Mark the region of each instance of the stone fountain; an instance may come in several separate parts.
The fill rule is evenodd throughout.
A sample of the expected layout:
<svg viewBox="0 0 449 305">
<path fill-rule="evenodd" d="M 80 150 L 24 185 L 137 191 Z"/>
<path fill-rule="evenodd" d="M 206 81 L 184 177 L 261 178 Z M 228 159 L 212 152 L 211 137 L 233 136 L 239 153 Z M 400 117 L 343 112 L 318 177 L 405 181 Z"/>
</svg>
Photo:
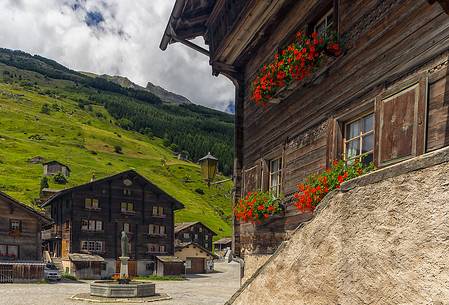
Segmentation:
<svg viewBox="0 0 449 305">
<path fill-rule="evenodd" d="M 139 298 L 155 296 L 156 295 L 155 284 L 150 282 L 142 282 L 132 281 L 129 276 L 128 270 L 129 252 L 129 241 L 126 232 L 121 232 L 121 249 L 122 255 L 119 257 L 120 261 L 120 275 L 119 279 L 115 281 L 111 280 L 103 280 L 95 281 L 90 284 L 90 295 L 95 297 L 116 298 Z"/>
</svg>

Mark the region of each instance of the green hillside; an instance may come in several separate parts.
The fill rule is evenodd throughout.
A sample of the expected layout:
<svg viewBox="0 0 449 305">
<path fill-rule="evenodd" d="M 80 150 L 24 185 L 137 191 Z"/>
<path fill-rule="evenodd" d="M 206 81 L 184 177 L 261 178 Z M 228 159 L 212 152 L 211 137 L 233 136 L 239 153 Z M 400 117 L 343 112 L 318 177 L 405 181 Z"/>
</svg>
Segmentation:
<svg viewBox="0 0 449 305">
<path fill-rule="evenodd" d="M 121 99 L 130 105 L 144 103 L 118 93 L 101 90 L 80 84 L 72 80 L 51 78 L 46 75 L 0 63 L 0 190 L 32 206 L 34 201 L 38 197 L 43 168 L 41 164 L 32 164 L 27 160 L 38 155 L 48 160 L 57 160 L 69 165 L 72 171 L 68 184 L 64 185 L 57 184 L 50 180 L 50 187 L 59 189 L 81 184 L 90 181 L 93 173 L 99 178 L 132 168 L 145 176 L 174 197 L 185 204 L 186 208 L 176 213 L 176 222 L 199 220 L 218 233 L 218 237 L 229 236 L 231 232 L 231 183 L 208 188 L 201 179 L 198 165 L 191 162 L 177 160 L 168 146 L 173 145 L 149 132 L 144 134 L 122 128 L 124 119 L 116 119 L 106 109 L 108 105 L 91 99 L 93 95 L 119 103 Z M 152 121 L 154 117 L 148 116 L 147 120 Z"/>
</svg>

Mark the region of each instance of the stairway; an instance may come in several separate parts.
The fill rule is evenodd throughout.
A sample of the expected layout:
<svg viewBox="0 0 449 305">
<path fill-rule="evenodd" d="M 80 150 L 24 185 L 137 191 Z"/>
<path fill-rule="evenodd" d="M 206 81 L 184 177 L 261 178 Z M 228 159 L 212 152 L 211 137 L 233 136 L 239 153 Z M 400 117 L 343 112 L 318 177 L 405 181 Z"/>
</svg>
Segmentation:
<svg viewBox="0 0 449 305">
<path fill-rule="evenodd" d="M 61 258 L 56 257 L 52 257 L 52 262 L 58 269 L 59 270 L 63 273 L 64 273 L 64 269 L 63 267 Z"/>
</svg>

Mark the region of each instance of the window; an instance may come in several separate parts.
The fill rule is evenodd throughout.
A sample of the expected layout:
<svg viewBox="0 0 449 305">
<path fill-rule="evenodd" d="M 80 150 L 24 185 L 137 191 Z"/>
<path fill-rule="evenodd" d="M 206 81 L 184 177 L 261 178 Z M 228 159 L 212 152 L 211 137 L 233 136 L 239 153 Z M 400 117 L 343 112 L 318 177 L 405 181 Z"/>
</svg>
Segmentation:
<svg viewBox="0 0 449 305">
<path fill-rule="evenodd" d="M 205 235 L 205 239 L 206 241 L 209 240 L 209 235 Z"/>
<path fill-rule="evenodd" d="M 363 162 L 367 164 L 373 161 L 374 137 L 374 114 L 370 112 L 370 114 L 360 117 L 352 121 L 345 124 L 344 139 L 344 159 L 347 161 L 351 161 L 356 159 L 360 160 L 363 155 L 367 155 L 363 158 Z"/>
<path fill-rule="evenodd" d="M 134 212 L 134 207 L 133 203 L 129 202 L 122 202 L 121 205 L 121 212 Z"/>
<path fill-rule="evenodd" d="M 159 253 L 160 249 L 159 245 L 157 244 L 150 244 L 146 245 L 148 246 L 148 252 L 151 253 Z"/>
<path fill-rule="evenodd" d="M 203 230 L 203 228 L 201 227 L 199 227 L 199 232 L 202 232 Z"/>
<path fill-rule="evenodd" d="M 19 232 L 21 232 L 22 225 L 20 220 L 15 220 L 11 219 L 10 221 L 10 225 L 9 227 L 10 231 Z"/>
<path fill-rule="evenodd" d="M 159 206 L 153 206 L 153 216 L 158 216 L 160 217 L 165 216 L 164 212 L 164 208 Z"/>
<path fill-rule="evenodd" d="M 88 209 L 92 210 L 96 210 L 100 209 L 99 207 L 99 203 L 98 199 L 88 198 L 86 198 L 85 201 L 85 208 Z"/>
<path fill-rule="evenodd" d="M 195 234 L 194 237 L 195 240 L 198 240 L 198 234 Z"/>
<path fill-rule="evenodd" d="M 102 221 L 98 220 L 88 220 L 84 219 L 82 220 L 81 221 L 81 230 L 84 231 L 93 231 L 91 232 L 98 231 L 102 231 L 103 229 L 103 225 Z"/>
<path fill-rule="evenodd" d="M 205 248 L 208 248 L 209 246 L 209 244 L 207 243 L 205 243 Z"/>
<path fill-rule="evenodd" d="M 159 250 L 160 253 L 165 253 L 166 249 L 165 251 L 165 245 L 160 245 Z"/>
<path fill-rule="evenodd" d="M 161 225 L 150 224 L 149 227 L 149 234 L 152 235 L 165 235 L 165 226 Z"/>
<path fill-rule="evenodd" d="M 17 258 L 19 253 L 19 246 L 15 245 L 10 245 L 0 244 L 0 257 L 6 257 L 12 259 Z"/>
<path fill-rule="evenodd" d="M 190 239 L 190 234 L 188 233 L 184 233 L 183 236 L 184 239 Z"/>
<path fill-rule="evenodd" d="M 98 253 L 102 253 L 104 248 L 104 242 L 102 241 L 81 241 L 81 250 L 87 252 Z"/>
<path fill-rule="evenodd" d="M 278 159 L 274 159 L 269 162 L 269 190 L 274 196 L 278 196 L 280 195 L 282 179 L 282 158 L 276 158 Z"/>
<path fill-rule="evenodd" d="M 131 189 L 125 188 L 123 190 L 123 195 L 127 196 L 131 196 L 132 194 L 132 193 Z"/>
<path fill-rule="evenodd" d="M 334 10 L 332 7 L 330 10 L 326 11 L 326 13 L 315 23 L 313 27 L 313 31 L 318 33 L 322 35 L 324 34 L 325 35 L 328 31 L 333 29 L 334 27 Z"/>
</svg>

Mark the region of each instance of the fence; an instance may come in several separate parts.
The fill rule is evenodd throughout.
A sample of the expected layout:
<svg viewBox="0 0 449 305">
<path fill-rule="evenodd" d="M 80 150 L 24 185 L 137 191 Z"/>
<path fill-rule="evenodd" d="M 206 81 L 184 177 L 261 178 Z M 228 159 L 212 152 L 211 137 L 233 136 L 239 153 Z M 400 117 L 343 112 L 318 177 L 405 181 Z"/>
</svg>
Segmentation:
<svg viewBox="0 0 449 305">
<path fill-rule="evenodd" d="M 26 282 L 36 281 L 44 279 L 44 268 L 45 264 L 41 263 L 11 262 L 0 262 L 0 283 Z"/>
</svg>

